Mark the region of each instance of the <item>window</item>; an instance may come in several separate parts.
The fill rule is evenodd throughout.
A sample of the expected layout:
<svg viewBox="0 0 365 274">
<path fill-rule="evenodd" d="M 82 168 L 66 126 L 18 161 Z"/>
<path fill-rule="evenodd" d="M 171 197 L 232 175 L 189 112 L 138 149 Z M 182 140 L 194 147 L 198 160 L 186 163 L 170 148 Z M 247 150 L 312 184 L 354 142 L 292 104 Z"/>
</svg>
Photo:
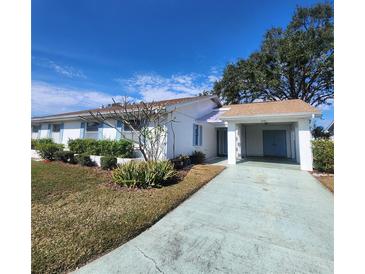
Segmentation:
<svg viewBox="0 0 365 274">
<path fill-rule="evenodd" d="M 52 127 L 52 132 L 56 132 L 54 133 L 60 132 L 60 124 L 53 124 Z"/>
<path fill-rule="evenodd" d="M 200 125 L 194 124 L 193 127 L 193 145 L 196 146 L 201 146 L 202 144 L 202 125 Z"/>
<path fill-rule="evenodd" d="M 32 132 L 34 133 L 38 133 L 39 129 L 40 131 L 40 126 L 36 125 L 35 125 L 33 126 L 32 127 Z"/>
<path fill-rule="evenodd" d="M 86 129 L 87 132 L 97 132 L 99 127 L 100 123 L 96 122 L 87 122 Z"/>
<path fill-rule="evenodd" d="M 129 124 L 125 123 L 124 126 L 124 131 L 130 131 L 134 130 L 129 126 L 131 125 L 135 130 L 139 130 L 141 127 L 141 125 L 139 121 L 133 120 L 129 120 Z"/>
</svg>

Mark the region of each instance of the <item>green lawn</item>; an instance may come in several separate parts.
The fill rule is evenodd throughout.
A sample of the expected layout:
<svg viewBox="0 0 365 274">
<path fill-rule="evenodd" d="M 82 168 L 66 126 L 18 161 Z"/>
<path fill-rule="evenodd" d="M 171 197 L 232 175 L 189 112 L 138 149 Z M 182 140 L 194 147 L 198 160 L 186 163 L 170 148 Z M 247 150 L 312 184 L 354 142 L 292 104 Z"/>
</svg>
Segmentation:
<svg viewBox="0 0 365 274">
<path fill-rule="evenodd" d="M 173 185 L 158 189 L 136 190 L 114 187 L 110 182 L 110 173 L 98 169 L 69 165 L 58 162 L 46 163 L 32 161 L 32 273 L 56 273 L 70 271 L 107 252 L 126 242 L 153 224 L 223 170 L 223 166 L 205 165 L 198 165 L 193 167 L 182 181 Z"/>
</svg>

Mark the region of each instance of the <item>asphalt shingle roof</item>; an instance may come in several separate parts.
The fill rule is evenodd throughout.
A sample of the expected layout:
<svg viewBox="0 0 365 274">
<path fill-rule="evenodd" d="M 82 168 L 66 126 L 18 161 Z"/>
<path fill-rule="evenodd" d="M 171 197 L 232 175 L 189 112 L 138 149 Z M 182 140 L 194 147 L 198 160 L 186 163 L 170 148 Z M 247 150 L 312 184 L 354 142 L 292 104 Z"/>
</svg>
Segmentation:
<svg viewBox="0 0 365 274">
<path fill-rule="evenodd" d="M 292 100 L 278 101 L 262 102 L 242 104 L 235 104 L 224 106 L 226 108 L 230 108 L 220 117 L 250 116 L 261 115 L 284 114 L 307 113 L 318 114 L 322 114 L 319 110 L 307 103 L 299 99 L 290 99 Z"/>
</svg>

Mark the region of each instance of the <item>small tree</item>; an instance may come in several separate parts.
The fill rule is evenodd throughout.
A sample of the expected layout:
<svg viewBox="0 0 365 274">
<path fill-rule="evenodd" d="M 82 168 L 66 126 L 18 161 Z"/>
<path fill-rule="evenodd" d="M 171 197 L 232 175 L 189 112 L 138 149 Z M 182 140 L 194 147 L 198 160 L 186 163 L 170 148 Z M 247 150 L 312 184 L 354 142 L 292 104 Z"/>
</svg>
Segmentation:
<svg viewBox="0 0 365 274">
<path fill-rule="evenodd" d="M 113 104 L 109 107 L 89 112 L 90 116 L 88 117 L 80 117 L 86 121 L 96 121 L 117 130 L 121 134 L 122 138 L 138 144 L 138 148 L 146 161 L 155 161 L 160 159 L 166 145 L 167 133 L 167 127 L 172 125 L 174 121 L 172 114 L 173 110 L 167 110 L 166 105 L 162 102 L 152 102 L 148 103 L 144 102 L 134 102 L 125 97 L 122 101 L 117 103 L 113 98 Z M 124 127 L 128 127 L 132 134 L 129 136 L 114 123 L 110 123 L 112 119 L 123 123 Z"/>
</svg>

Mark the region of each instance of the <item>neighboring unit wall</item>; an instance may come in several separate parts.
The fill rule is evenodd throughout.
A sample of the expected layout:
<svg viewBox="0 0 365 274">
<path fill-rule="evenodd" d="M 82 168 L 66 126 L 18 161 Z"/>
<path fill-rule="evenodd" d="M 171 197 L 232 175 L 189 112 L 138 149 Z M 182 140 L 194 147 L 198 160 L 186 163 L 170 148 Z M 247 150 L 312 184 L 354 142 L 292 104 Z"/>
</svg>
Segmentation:
<svg viewBox="0 0 365 274">
<path fill-rule="evenodd" d="M 216 130 L 214 126 L 206 123 L 197 123 L 195 120 L 211 112 L 216 106 L 216 104 L 210 100 L 200 101 L 177 109 L 173 114 L 175 122 L 172 123 L 172 127 L 168 126 L 167 154 L 167 158 L 173 158 L 181 154 L 190 155 L 195 150 L 201 151 L 205 153 L 207 158 L 215 157 L 217 155 L 216 140 Z M 203 133 L 202 146 L 193 146 L 193 127 L 194 123 L 197 124 L 202 125 Z"/>
</svg>

